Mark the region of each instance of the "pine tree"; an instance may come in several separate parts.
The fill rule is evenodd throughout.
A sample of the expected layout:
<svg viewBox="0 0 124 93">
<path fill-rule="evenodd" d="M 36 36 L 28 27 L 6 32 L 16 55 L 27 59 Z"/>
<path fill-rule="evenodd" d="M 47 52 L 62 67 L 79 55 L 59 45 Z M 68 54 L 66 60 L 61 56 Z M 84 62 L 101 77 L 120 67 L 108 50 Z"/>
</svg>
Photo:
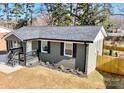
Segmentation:
<svg viewBox="0 0 124 93">
<path fill-rule="evenodd" d="M 50 14 L 52 18 L 51 17 L 51 21 L 52 25 L 63 26 L 67 25 L 67 26 L 72 24 L 72 19 L 68 11 L 67 4 L 58 3 L 56 4 L 44 4 L 46 5 L 48 14 Z"/>
<path fill-rule="evenodd" d="M 14 7 L 12 10 L 12 14 L 14 14 L 16 18 L 16 22 L 18 22 L 18 21 L 21 17 L 23 14 L 23 8 L 22 4 L 18 3 L 16 3 L 15 2 Z"/>
</svg>

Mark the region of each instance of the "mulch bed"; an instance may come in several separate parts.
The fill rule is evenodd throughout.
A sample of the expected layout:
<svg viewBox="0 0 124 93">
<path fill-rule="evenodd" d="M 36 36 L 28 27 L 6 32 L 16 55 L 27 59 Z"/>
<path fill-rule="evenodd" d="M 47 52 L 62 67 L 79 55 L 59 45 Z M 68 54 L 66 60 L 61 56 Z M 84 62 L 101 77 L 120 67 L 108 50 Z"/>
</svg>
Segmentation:
<svg viewBox="0 0 124 93">
<path fill-rule="evenodd" d="M 48 63 L 40 62 L 40 65 L 45 67 L 53 69 L 67 73 L 70 73 L 76 75 L 80 77 L 85 77 L 87 75 L 83 74 L 83 72 L 76 70 L 63 67 L 65 68 L 62 68 L 59 66 L 55 64 L 50 64 L 47 62 Z"/>
</svg>

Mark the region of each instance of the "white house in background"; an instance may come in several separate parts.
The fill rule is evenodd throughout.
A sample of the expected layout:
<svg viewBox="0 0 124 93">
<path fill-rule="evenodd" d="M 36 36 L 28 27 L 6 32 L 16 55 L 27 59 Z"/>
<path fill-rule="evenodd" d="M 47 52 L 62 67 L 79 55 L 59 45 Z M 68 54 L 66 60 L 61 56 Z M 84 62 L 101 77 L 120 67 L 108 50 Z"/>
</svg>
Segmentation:
<svg viewBox="0 0 124 93">
<path fill-rule="evenodd" d="M 8 33 L 12 31 L 12 30 L 9 29 L 5 27 L 0 26 L 0 51 L 6 51 L 7 50 L 6 47 L 6 42 L 3 37 Z"/>
</svg>

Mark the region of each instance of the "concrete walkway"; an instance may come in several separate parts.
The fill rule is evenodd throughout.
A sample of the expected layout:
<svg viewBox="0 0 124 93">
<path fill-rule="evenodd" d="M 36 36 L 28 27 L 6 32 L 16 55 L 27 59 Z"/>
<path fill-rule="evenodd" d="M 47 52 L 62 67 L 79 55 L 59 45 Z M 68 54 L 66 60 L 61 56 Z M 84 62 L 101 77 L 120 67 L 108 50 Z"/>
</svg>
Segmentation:
<svg viewBox="0 0 124 93">
<path fill-rule="evenodd" d="M 0 64 L 0 72 L 2 72 L 6 74 L 8 74 L 19 70 L 25 67 L 19 65 L 14 67 L 9 66 L 5 64 Z"/>
<path fill-rule="evenodd" d="M 6 63 L 7 61 L 7 54 L 3 54 L 1 55 L 0 56 L 0 65 L 2 63 Z"/>
<path fill-rule="evenodd" d="M 23 66 L 17 65 L 14 67 L 13 67 L 6 65 L 7 59 L 7 55 L 5 53 L 4 55 L 0 55 L 0 72 L 2 72 L 8 74 L 14 72 L 23 68 Z"/>
</svg>

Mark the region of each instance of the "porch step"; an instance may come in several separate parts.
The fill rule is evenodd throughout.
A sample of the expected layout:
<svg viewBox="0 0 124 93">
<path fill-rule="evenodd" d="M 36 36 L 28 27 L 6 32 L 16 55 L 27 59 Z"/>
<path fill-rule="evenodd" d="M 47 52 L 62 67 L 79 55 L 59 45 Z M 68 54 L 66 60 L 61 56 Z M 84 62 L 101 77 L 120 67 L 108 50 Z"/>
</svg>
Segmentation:
<svg viewBox="0 0 124 93">
<path fill-rule="evenodd" d="M 27 66 L 29 66 L 37 63 L 38 62 L 38 58 L 36 57 L 33 58 L 29 60 L 27 60 L 26 65 Z"/>
<path fill-rule="evenodd" d="M 18 64 L 20 62 L 17 60 L 11 60 L 6 64 L 9 65 L 14 66 Z"/>
</svg>

